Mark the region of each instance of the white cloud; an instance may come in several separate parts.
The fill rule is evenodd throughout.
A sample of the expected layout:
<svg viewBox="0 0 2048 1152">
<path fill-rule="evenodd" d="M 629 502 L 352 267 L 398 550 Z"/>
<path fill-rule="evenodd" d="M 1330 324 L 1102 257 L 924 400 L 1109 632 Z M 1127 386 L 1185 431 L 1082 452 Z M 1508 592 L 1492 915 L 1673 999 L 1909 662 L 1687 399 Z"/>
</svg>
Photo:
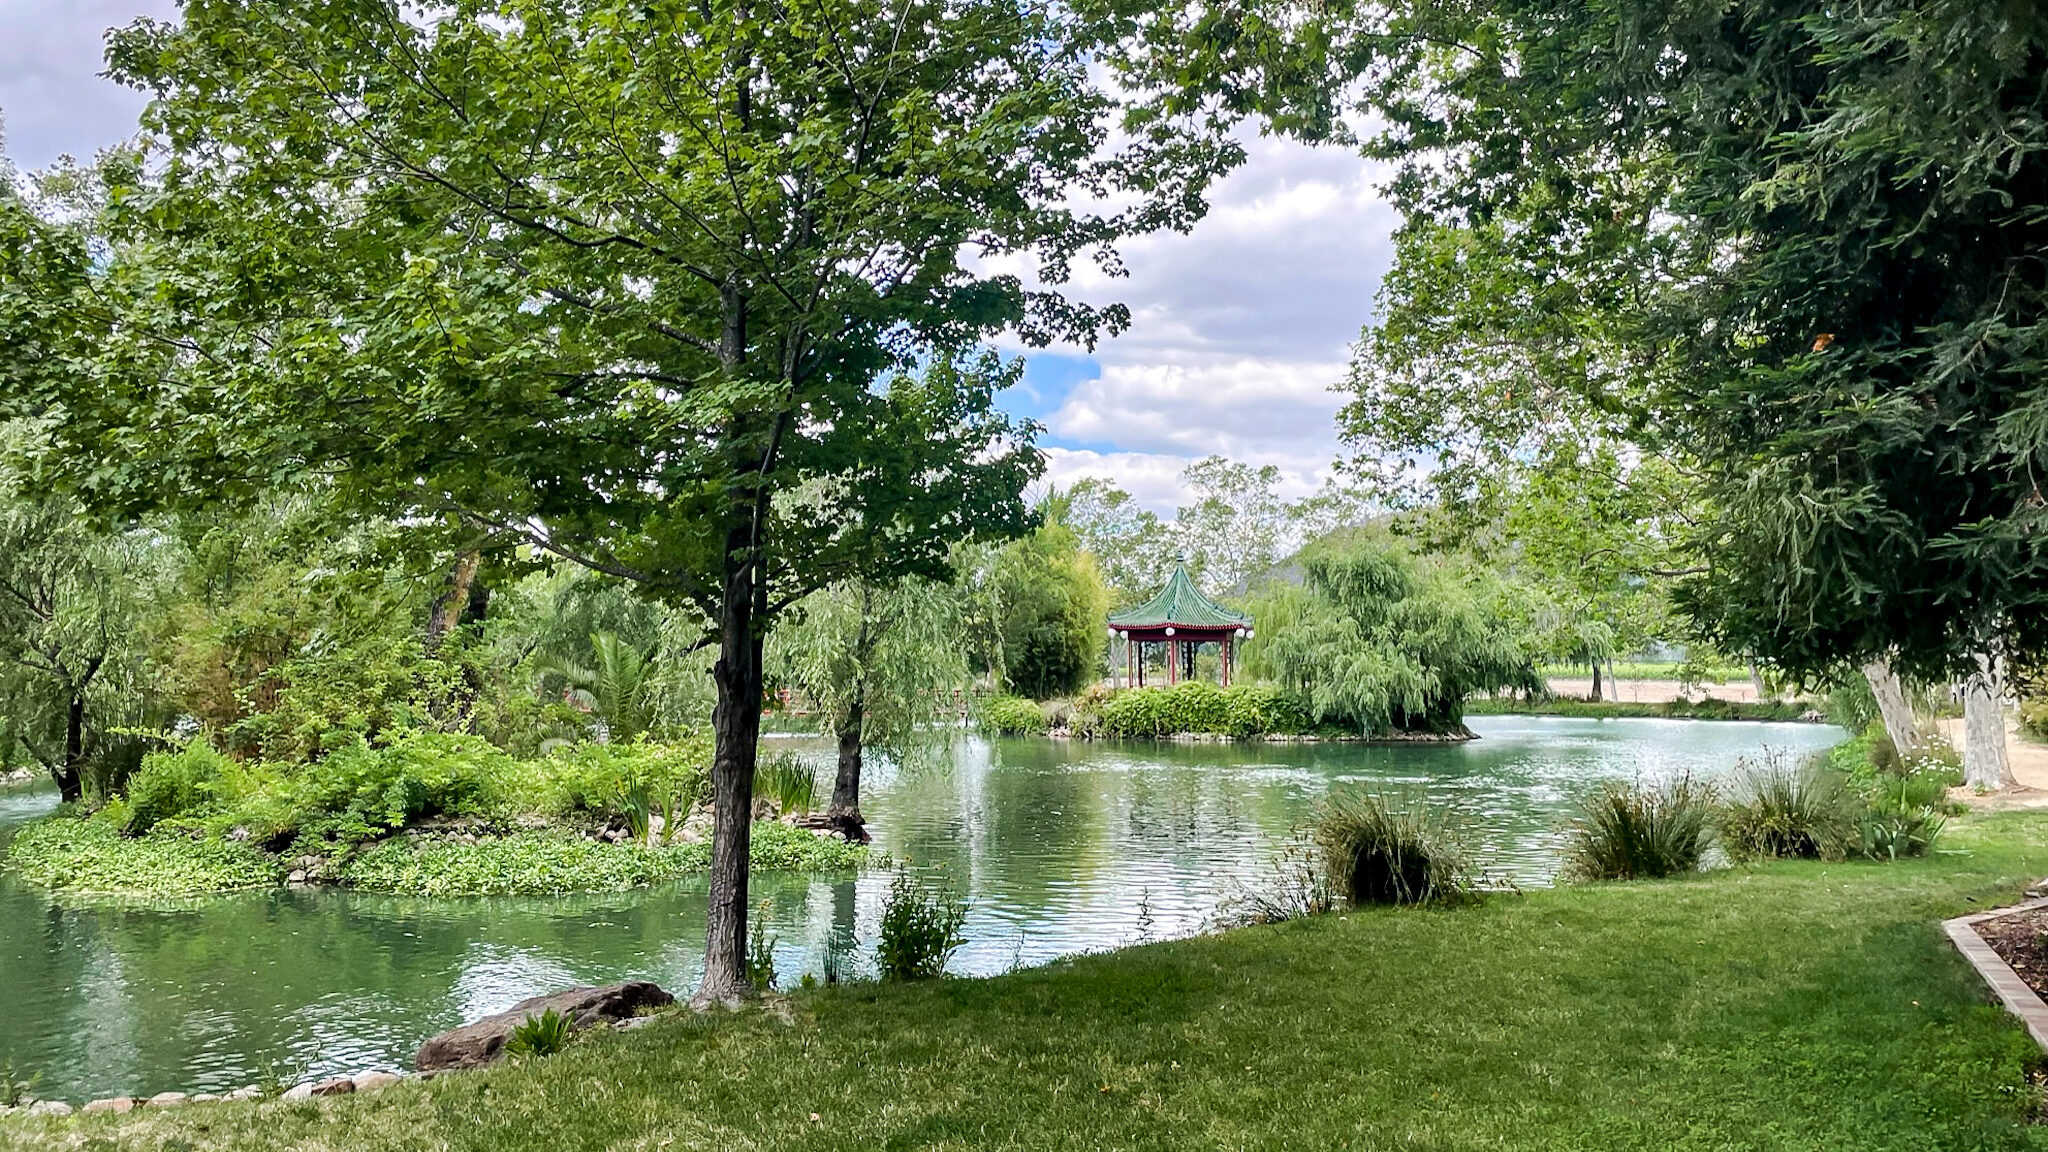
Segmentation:
<svg viewBox="0 0 2048 1152">
<path fill-rule="evenodd" d="M 1216 186 L 1209 215 L 1188 234 L 1141 237 L 1120 247 L 1131 276 L 1116 280 L 1089 269 L 1071 287 L 1089 300 L 1121 300 L 1133 309 L 1132 329 L 1095 350 L 1102 376 L 1077 385 L 1045 422 L 1056 437 L 1115 448 L 1110 454 L 1072 453 L 1055 467 L 1100 476 L 1142 457 L 1151 495 L 1125 485 L 1149 506 L 1164 512 L 1181 500 L 1179 485 L 1160 485 L 1156 478 L 1211 452 L 1283 469 L 1293 495 L 1314 487 L 1339 451 L 1333 418 L 1344 397 L 1329 390 L 1344 377 L 1351 344 L 1372 312 L 1374 292 L 1391 258 L 1391 234 L 1399 218 L 1373 186 L 1384 173 L 1342 149 L 1317 150 L 1278 140 L 1250 139 L 1248 163 Z"/>
<path fill-rule="evenodd" d="M 177 8 L 173 0 L 0 0 L 0 115 L 3 119 L 8 153 L 24 170 L 44 167 L 65 153 L 84 159 L 133 135 L 146 97 L 104 78 L 104 32 L 144 16 L 172 18 Z"/>
</svg>

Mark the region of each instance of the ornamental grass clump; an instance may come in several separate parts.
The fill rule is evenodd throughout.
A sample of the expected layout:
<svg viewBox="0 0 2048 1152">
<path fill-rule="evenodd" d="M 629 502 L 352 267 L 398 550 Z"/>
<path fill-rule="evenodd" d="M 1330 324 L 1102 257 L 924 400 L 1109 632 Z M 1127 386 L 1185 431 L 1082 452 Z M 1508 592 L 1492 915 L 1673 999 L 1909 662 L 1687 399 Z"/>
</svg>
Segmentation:
<svg viewBox="0 0 2048 1152">
<path fill-rule="evenodd" d="M 1721 813 L 1720 834 L 1725 848 L 1733 859 L 1796 858 L 1838 861 L 1861 849 L 1864 806 L 1842 775 L 1829 769 L 1822 760 L 1791 765 L 1781 753 L 1768 753 L 1761 764 L 1745 761 L 1739 765 L 1729 800 Z"/>
<path fill-rule="evenodd" d="M 1313 837 L 1335 893 L 1351 905 L 1397 905 L 1456 901 L 1469 898 L 1475 890 L 1467 858 L 1456 834 L 1439 818 L 1417 803 L 1396 804 L 1364 792 L 1334 794 L 1325 804 Z"/>
<path fill-rule="evenodd" d="M 1585 801 L 1573 825 L 1566 851 L 1566 875 L 1583 880 L 1620 880 L 1667 877 L 1697 871 L 1714 835 L 1715 799 L 1711 788 L 1685 775 L 1661 787 L 1609 783 Z"/>
</svg>

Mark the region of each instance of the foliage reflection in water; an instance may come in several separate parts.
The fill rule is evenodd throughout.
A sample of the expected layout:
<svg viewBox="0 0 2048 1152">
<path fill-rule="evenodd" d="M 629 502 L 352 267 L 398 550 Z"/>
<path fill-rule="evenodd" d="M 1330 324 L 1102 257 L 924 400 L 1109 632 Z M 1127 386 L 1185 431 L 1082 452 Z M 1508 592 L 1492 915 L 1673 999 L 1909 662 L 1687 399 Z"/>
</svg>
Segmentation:
<svg viewBox="0 0 2048 1152">
<path fill-rule="evenodd" d="M 1275 848 L 1334 785 L 1418 791 L 1465 814 L 1477 862 L 1522 884 L 1547 884 L 1556 871 L 1562 826 L 1575 799 L 1605 779 L 1657 781 L 1686 771 L 1712 777 L 1767 746 L 1797 753 L 1839 740 L 1839 730 L 1817 726 L 1639 720 L 1601 721 L 1492 717 L 1474 719 L 1483 740 L 1458 746 L 1076 744 L 962 739 L 947 768 L 877 777 L 866 801 L 878 847 L 915 868 L 934 870 L 968 898 L 967 940 L 948 970 L 981 976 L 1070 954 L 1198 931 L 1233 892 L 1264 877 Z M 66 1099 L 168 1090 L 218 1091 L 256 1080 L 403 1067 L 422 1038 L 545 990 L 636 976 L 687 992 L 701 965 L 702 885 L 598 898 L 415 900 L 327 891 L 248 893 L 170 906 L 61 905 L 11 879 L 0 879 L 0 960 L 12 1001 L 1 1055 L 43 1075 L 42 1093 Z M 781 978 L 873 970 L 870 954 L 888 876 L 874 873 L 856 880 L 756 876 L 753 899 L 769 904 Z M 47 789 L 0 790 L 0 835 L 55 805 Z"/>
</svg>

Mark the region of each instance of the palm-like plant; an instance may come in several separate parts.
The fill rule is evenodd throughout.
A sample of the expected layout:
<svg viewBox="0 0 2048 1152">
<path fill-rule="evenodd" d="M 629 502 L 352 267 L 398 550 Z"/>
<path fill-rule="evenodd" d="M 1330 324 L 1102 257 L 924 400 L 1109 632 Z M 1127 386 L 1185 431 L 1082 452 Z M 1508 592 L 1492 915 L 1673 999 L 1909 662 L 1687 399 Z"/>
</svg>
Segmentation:
<svg viewBox="0 0 2048 1152">
<path fill-rule="evenodd" d="M 609 631 L 591 633 L 592 662 L 587 666 L 570 659 L 550 654 L 537 655 L 532 662 L 544 688 L 552 681 L 561 682 L 566 700 L 591 713 L 600 726 L 600 740 L 630 740 L 645 734 L 653 724 L 652 653 L 635 648 Z"/>
</svg>

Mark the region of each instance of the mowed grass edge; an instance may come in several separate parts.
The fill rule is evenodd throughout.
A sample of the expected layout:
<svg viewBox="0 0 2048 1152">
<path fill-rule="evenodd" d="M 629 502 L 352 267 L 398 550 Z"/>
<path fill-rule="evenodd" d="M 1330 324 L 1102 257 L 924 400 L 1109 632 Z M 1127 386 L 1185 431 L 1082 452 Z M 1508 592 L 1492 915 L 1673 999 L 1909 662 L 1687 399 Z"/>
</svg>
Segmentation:
<svg viewBox="0 0 2048 1152">
<path fill-rule="evenodd" d="M 2040 1055 L 1939 933 L 1940 918 L 2007 902 L 2048 869 L 2048 815 L 2004 814 L 1959 821 L 1941 856 L 1895 864 L 1779 863 L 1675 881 L 1589 885 L 1493 899 L 1474 907 L 1361 911 L 1088 957 L 995 979 L 845 987 L 794 996 L 786 1013 L 671 1017 L 636 1033 L 600 1036 L 547 1060 L 332 1101 L 193 1107 L 149 1115 L 0 1123 L 0 1148 L 305 1149 L 1399 1148 L 1404 1149 L 2015 1149 L 2048 1147 L 2034 1075 Z"/>
</svg>

